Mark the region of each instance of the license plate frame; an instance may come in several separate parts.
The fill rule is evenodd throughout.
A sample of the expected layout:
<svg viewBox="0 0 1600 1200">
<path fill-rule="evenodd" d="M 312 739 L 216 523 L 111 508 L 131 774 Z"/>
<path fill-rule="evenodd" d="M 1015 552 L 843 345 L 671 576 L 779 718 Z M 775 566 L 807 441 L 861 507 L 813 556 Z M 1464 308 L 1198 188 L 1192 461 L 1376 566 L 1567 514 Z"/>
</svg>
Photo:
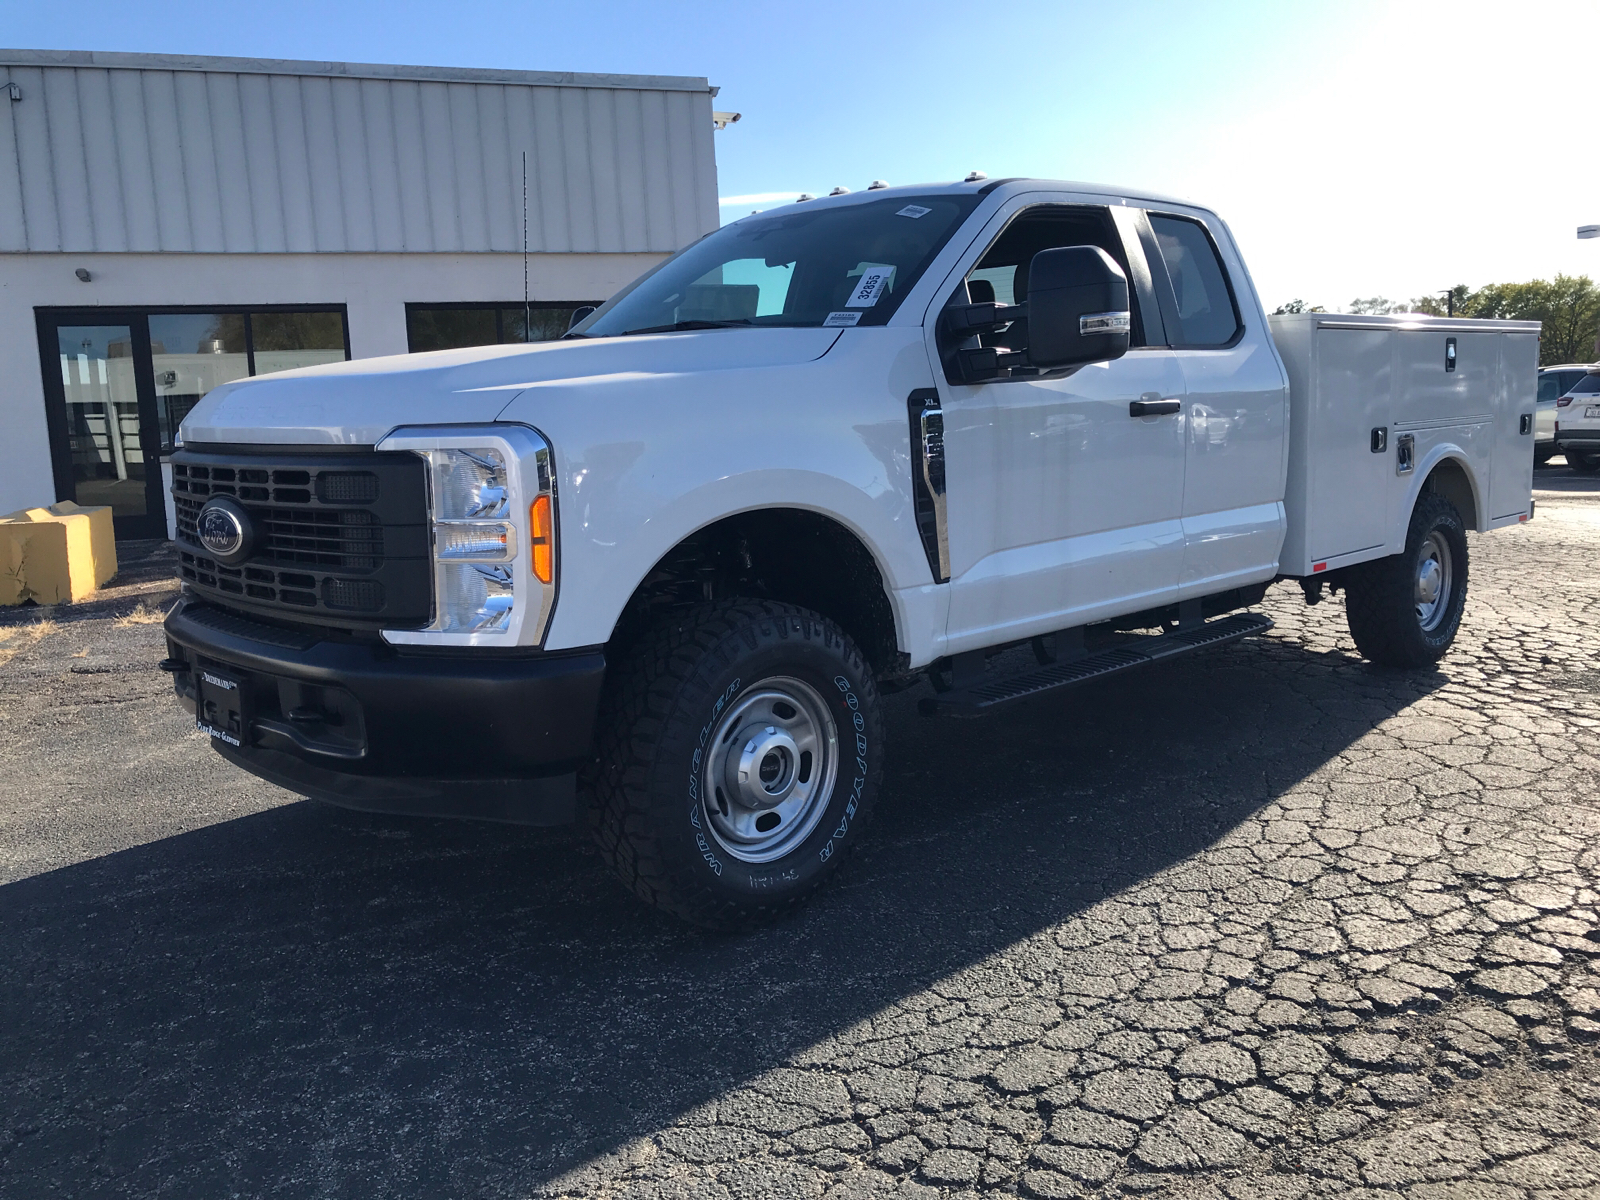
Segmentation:
<svg viewBox="0 0 1600 1200">
<path fill-rule="evenodd" d="M 197 729 L 217 740 L 241 749 L 246 742 L 250 728 L 249 676 L 236 670 L 197 664 L 193 676 L 196 700 L 195 711 Z"/>
<path fill-rule="evenodd" d="M 1585 419 L 1600 419 L 1600 405 L 1591 405 L 1585 408 Z"/>
</svg>

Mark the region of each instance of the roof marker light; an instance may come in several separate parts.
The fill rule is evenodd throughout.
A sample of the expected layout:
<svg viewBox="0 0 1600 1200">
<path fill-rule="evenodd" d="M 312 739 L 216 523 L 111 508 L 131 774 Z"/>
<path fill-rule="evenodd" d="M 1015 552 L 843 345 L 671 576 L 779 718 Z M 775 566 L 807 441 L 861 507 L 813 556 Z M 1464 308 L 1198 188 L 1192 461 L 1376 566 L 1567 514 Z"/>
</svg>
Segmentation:
<svg viewBox="0 0 1600 1200">
<path fill-rule="evenodd" d="M 850 189 L 842 186 L 835 186 L 828 194 L 831 196 L 845 195 L 850 193 Z"/>
<path fill-rule="evenodd" d="M 988 177 L 985 172 L 978 170 L 973 170 L 965 177 L 964 182 L 976 182 L 986 180 Z"/>
<path fill-rule="evenodd" d="M 879 190 L 887 188 L 890 186 L 887 181 L 880 179 L 875 179 L 868 185 L 868 190 Z"/>
</svg>

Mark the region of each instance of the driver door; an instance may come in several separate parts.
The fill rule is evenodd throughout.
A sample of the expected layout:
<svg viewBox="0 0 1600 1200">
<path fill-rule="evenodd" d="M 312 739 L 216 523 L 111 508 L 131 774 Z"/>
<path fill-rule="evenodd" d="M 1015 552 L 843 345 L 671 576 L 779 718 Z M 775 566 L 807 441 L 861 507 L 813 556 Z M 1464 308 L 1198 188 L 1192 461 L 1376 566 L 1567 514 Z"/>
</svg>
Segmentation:
<svg viewBox="0 0 1600 1200">
<path fill-rule="evenodd" d="M 1021 300 L 1031 255 L 1054 246 L 1097 244 L 1119 262 L 1128 276 L 1134 316 L 1133 346 L 1123 358 L 1057 374 L 963 385 L 949 383 L 940 364 L 936 309 L 926 326 L 943 416 L 950 585 L 947 644 L 950 654 L 1040 634 L 1175 601 L 1184 553 L 1182 524 L 1187 406 L 1182 370 L 1165 341 L 1145 259 L 1127 210 L 1037 196 L 1020 197 L 998 213 L 947 284 L 946 303 Z M 1131 401 L 1179 400 L 1179 411 L 1155 416 L 1132 416 Z"/>
</svg>

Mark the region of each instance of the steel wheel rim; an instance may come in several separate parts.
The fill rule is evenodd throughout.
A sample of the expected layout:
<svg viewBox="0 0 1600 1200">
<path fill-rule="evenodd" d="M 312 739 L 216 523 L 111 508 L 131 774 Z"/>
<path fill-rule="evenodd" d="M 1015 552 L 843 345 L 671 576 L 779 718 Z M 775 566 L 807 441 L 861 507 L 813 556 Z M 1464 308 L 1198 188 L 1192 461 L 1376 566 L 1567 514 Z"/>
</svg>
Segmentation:
<svg viewBox="0 0 1600 1200">
<path fill-rule="evenodd" d="M 817 690 L 792 676 L 763 679 L 738 695 L 718 721 L 707 746 L 701 778 L 701 805 L 709 831 L 724 852 L 747 863 L 767 863 L 784 857 L 800 845 L 817 826 L 831 798 L 838 768 L 838 734 L 833 715 Z"/>
<path fill-rule="evenodd" d="M 1423 632 L 1431 632 L 1442 624 L 1449 609 L 1453 585 L 1453 566 L 1451 552 L 1447 541 L 1439 531 L 1435 530 L 1428 535 L 1417 559 L 1414 583 L 1414 598 L 1417 617 Z"/>
</svg>

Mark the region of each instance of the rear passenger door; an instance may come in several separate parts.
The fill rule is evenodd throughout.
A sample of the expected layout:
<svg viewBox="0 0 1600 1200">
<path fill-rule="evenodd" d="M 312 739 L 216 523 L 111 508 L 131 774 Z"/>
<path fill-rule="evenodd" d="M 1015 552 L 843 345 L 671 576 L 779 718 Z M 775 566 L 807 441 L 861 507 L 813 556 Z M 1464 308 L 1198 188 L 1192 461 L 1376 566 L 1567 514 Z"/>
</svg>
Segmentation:
<svg viewBox="0 0 1600 1200">
<path fill-rule="evenodd" d="M 1286 527 L 1283 503 L 1287 446 L 1287 382 L 1255 305 L 1240 263 L 1224 228 L 1208 213 L 1149 210 L 1141 219 L 1141 233 L 1168 339 L 1184 378 L 1188 396 L 1182 517 L 1184 551 L 1179 583 L 1180 597 L 1191 598 L 1274 577 Z"/>
</svg>

